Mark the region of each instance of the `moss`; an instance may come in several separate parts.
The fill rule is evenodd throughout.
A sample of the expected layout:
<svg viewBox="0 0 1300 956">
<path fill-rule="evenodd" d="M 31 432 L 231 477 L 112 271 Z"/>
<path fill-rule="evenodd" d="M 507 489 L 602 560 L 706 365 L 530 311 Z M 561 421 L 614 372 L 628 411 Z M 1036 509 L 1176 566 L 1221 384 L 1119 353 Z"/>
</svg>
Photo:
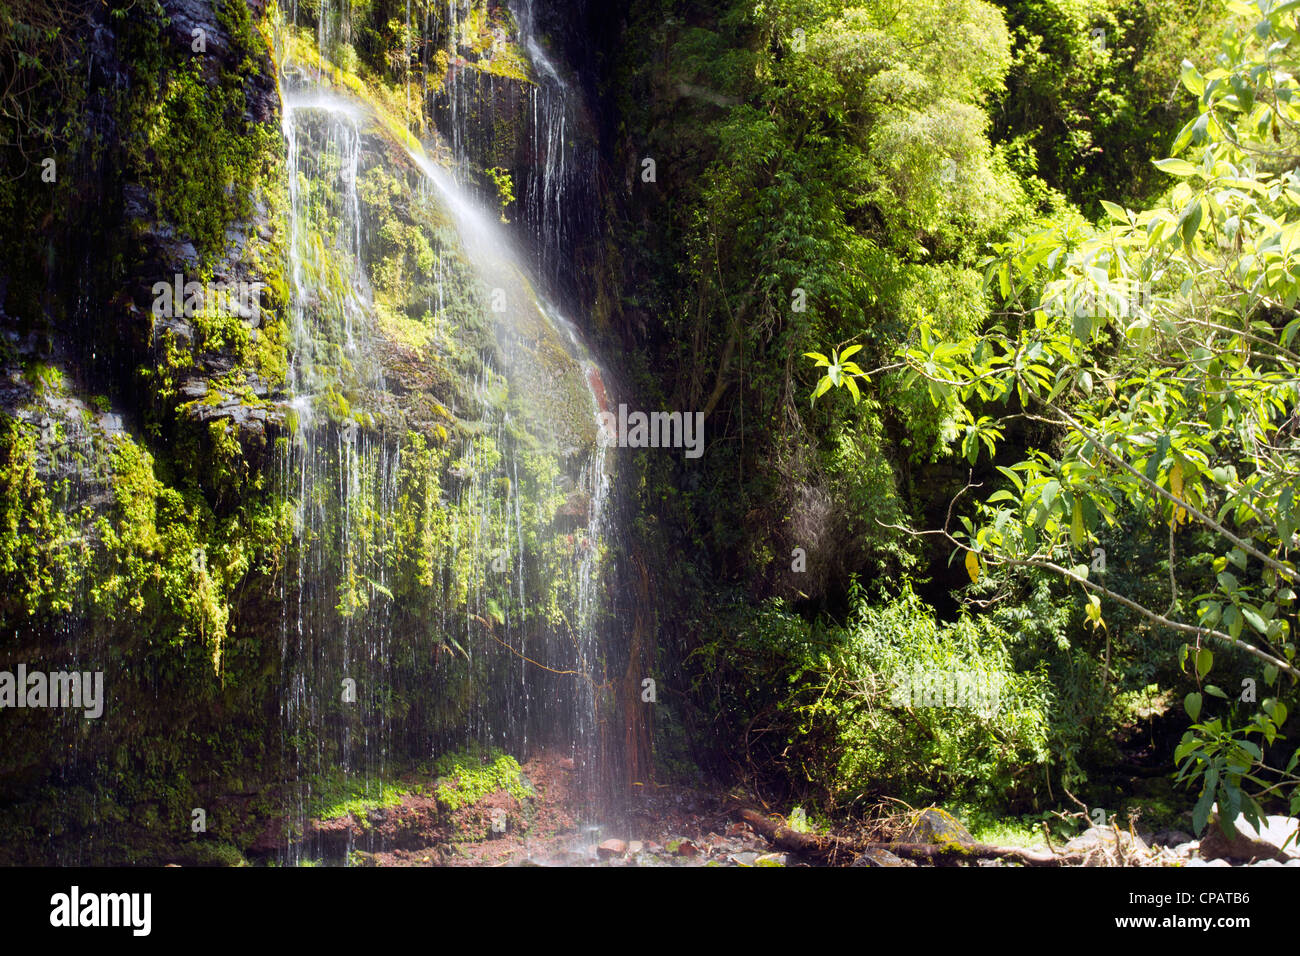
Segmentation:
<svg viewBox="0 0 1300 956">
<path fill-rule="evenodd" d="M 350 815 L 365 825 L 369 812 L 394 807 L 401 803 L 402 798 L 414 790 L 411 786 L 390 780 L 367 779 L 335 773 L 318 782 L 309 811 L 309 816 L 323 820 L 330 820 Z"/>
<path fill-rule="evenodd" d="M 249 7 L 237 0 L 215 0 L 218 23 L 228 35 L 234 66 L 224 66 L 215 84 L 203 77 L 201 57 L 174 54 L 159 82 L 160 88 L 156 106 L 141 100 L 138 106 L 148 106 L 145 136 L 149 155 L 142 168 L 163 213 L 194 241 L 202 262 L 211 262 L 226 251 L 228 227 L 252 216 L 252 191 L 247 187 L 258 183 L 271 171 L 267 161 L 280 137 L 273 122 L 259 123 L 248 120 L 247 86 L 251 75 L 270 59 L 263 38 L 254 28 Z"/>
<path fill-rule="evenodd" d="M 519 800 L 525 800 L 533 794 L 523 776 L 522 770 L 516 759 L 494 748 L 485 752 L 475 749 L 442 755 L 434 764 L 434 773 L 439 779 L 434 788 L 434 792 L 440 804 L 452 811 L 471 805 L 493 793 L 504 791 Z"/>
<path fill-rule="evenodd" d="M 25 370 L 24 376 L 34 389 L 37 396 L 44 396 L 52 394 L 60 394 L 65 388 L 64 374 L 60 368 L 43 362 L 34 362 L 29 364 Z"/>
<path fill-rule="evenodd" d="M 0 620 L 9 627 L 26 625 L 35 616 L 52 616 L 71 610 L 71 598 L 84 571 L 87 555 L 74 539 L 72 517 L 59 508 L 37 473 L 37 451 L 38 436 L 35 428 L 6 415 L 0 415 L 0 585 Z"/>
</svg>

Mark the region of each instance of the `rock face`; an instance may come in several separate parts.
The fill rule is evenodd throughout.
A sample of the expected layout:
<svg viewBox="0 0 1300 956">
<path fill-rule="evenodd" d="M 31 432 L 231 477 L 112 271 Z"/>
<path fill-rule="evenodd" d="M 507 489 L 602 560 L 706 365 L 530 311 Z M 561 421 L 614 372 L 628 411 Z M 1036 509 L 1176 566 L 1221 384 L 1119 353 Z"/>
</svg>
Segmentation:
<svg viewBox="0 0 1300 956">
<path fill-rule="evenodd" d="M 346 75 L 348 94 L 367 108 L 351 119 L 322 105 L 285 124 L 280 95 L 310 71 L 276 68 L 285 51 L 259 0 L 160 0 L 120 18 L 93 0 L 68 0 L 68 26 L 42 63 L 58 81 L 48 89 L 49 128 L 73 131 L 55 146 L 58 182 L 41 185 L 39 164 L 0 151 L 0 182 L 26 180 L 0 195 L 0 456 L 6 475 L 8 571 L 0 571 L 0 632 L 21 636 L 0 650 L 0 668 L 62 669 L 74 647 L 79 669 L 107 672 L 107 716 L 91 730 L 69 723 L 52 732 L 32 714 L 14 715 L 0 745 L 0 802 L 19 809 L 0 820 L 0 862 L 89 862 L 80 847 L 153 859 L 147 840 L 81 839 L 94 820 L 145 818 L 114 802 L 105 770 L 153 754 L 136 794 L 203 777 L 210 760 L 259 785 L 319 769 L 293 763 L 304 740 L 329 764 L 362 726 L 392 734 L 391 754 L 457 735 L 474 710 L 508 717 L 514 736 L 574 722 L 572 678 L 541 677 L 542 688 L 499 679 L 520 646 L 569 675 L 576 630 L 593 631 L 599 545 L 583 527 L 593 514 L 594 372 L 581 345 L 516 259 L 497 214 L 474 208 L 489 186 L 481 166 L 517 169 L 535 161 L 534 90 L 515 38 L 498 28 L 505 5 L 477 0 L 436 10 L 429 19 L 472 65 L 437 60 L 435 44 L 421 43 L 436 96 L 451 73 L 477 74 L 458 88 L 483 107 L 440 132 L 417 129 L 431 145 L 490 126 L 450 191 L 441 189 L 404 141 L 399 97 Z M 10 835 L 8 820 L 61 835 L 53 857 Z M 336 21 L 317 31 L 317 7 L 302 4 L 303 33 L 338 38 Z M 338 694 L 343 667 L 361 689 L 350 711 Z M 58 780 L 63 801 L 24 804 Z M 177 725 L 212 746 L 182 748 Z M 243 284 L 258 300 L 227 294 Z"/>
<path fill-rule="evenodd" d="M 582 259 L 599 249 L 600 174 L 596 128 L 576 81 L 560 63 L 560 51 L 550 48 L 585 15 L 571 4 L 542 4 L 524 0 L 508 4 L 470 4 L 468 20 L 456 13 L 432 35 L 430 47 L 437 51 L 430 59 L 429 111 L 442 139 L 465 161 L 465 173 L 480 195 L 494 202 L 504 198 L 498 183 L 508 182 L 511 201 L 504 204 L 503 216 L 529 248 L 529 265 L 562 297 L 590 305 L 595 298 L 592 271 Z"/>
<path fill-rule="evenodd" d="M 0 764 L 22 772 L 0 775 L 0 804 L 24 809 L 0 822 L 0 861 L 89 862 L 82 849 L 157 858 L 159 807 L 132 811 L 101 769 L 158 754 L 157 779 L 193 778 L 188 762 L 206 759 L 175 744 L 178 725 L 210 740 L 261 737 L 255 698 L 274 693 L 272 639 L 230 654 L 235 632 L 256 619 L 271 620 L 261 599 L 236 600 L 236 578 L 249 585 L 277 563 L 279 533 L 263 483 L 283 421 L 279 408 L 287 360 L 283 228 L 283 147 L 272 53 L 257 24 L 264 4 L 165 0 L 124 11 L 85 0 L 59 4 L 60 35 L 39 53 L 46 85 L 32 105 L 41 122 L 60 133 L 38 153 L 0 149 L 0 180 L 24 183 L 0 196 L 0 332 L 0 460 L 11 477 L 8 506 L 24 516 L 4 546 L 23 558 L 0 575 L 0 628 L 20 638 L 0 649 L 0 670 L 21 661 L 34 669 L 76 668 L 105 673 L 105 714 L 94 730 L 23 716 L 0 737 Z M 8 835 L 7 824 L 26 815 L 42 832 L 61 834 L 52 848 L 30 849 Z M 137 821 L 141 832 L 133 842 L 83 837 L 95 820 Z M 54 778 L 65 781 L 62 799 L 28 802 Z M 256 313 L 238 295 L 239 285 L 261 285 Z M 57 178 L 43 183 L 39 156 L 56 162 Z M 257 777 L 264 757 L 246 761 L 240 773 Z M 194 28 L 204 31 L 204 50 L 192 49 Z M 19 20 L 44 3 L 16 10 Z"/>
<path fill-rule="evenodd" d="M 304 322 L 314 339 L 315 365 L 299 388 L 316 393 L 333 386 L 348 398 L 348 410 L 374 416 L 360 423 L 399 433 L 414 428 L 433 438 L 451 430 L 472 430 L 508 413 L 525 426 L 540 445 L 568 457 L 590 449 L 595 441 L 595 408 L 580 347 L 536 292 L 529 278 L 508 254 L 506 236 L 420 148 L 396 143 L 382 114 L 340 88 L 324 96 L 315 88 L 299 90 L 291 82 L 286 93 L 293 117 L 297 170 L 321 181 L 338 152 L 350 150 L 355 187 L 341 204 L 317 193 L 320 183 L 302 191 L 300 216 L 325 233 L 322 244 L 302 235 L 296 247 L 313 275 L 339 276 L 306 297 Z M 358 250 L 351 260 L 336 254 L 339 247 Z M 348 356 L 346 364 L 328 360 L 331 354 Z"/>
</svg>

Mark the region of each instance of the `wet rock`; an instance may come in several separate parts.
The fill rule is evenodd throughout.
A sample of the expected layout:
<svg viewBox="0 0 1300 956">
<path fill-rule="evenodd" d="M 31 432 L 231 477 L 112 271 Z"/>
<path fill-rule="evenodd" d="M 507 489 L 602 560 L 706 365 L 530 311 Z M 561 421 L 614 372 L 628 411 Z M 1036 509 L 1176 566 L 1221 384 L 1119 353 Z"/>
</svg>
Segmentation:
<svg viewBox="0 0 1300 956">
<path fill-rule="evenodd" d="M 745 851 L 738 853 L 734 853 L 729 856 L 730 861 L 742 866 L 754 866 L 760 854 L 755 851 Z"/>
<path fill-rule="evenodd" d="M 610 839 L 603 842 L 596 847 L 596 855 L 601 859 L 605 859 L 620 858 L 626 854 L 628 850 L 628 846 L 624 841 L 615 839 Z"/>
<path fill-rule="evenodd" d="M 787 863 L 787 856 L 783 853 L 767 853 L 759 856 L 755 861 L 755 866 L 785 866 Z"/>
<path fill-rule="evenodd" d="M 1300 819 L 1277 815 L 1262 818 L 1260 828 L 1254 833 L 1258 838 L 1284 851 L 1289 857 L 1300 858 L 1300 837 L 1297 837 L 1297 832 L 1300 828 Z M 1237 823 L 1249 836 L 1252 831 L 1239 818 Z"/>
<path fill-rule="evenodd" d="M 681 840 L 676 842 L 675 846 L 670 843 L 669 848 L 674 855 L 693 858 L 700 854 L 700 848 L 696 844 L 689 840 Z"/>
<path fill-rule="evenodd" d="M 1202 858 L 1209 861 L 1224 860 L 1252 861 L 1270 859 L 1286 860 L 1289 856 L 1268 840 L 1254 838 L 1238 829 L 1236 823 L 1228 823 L 1226 833 L 1217 814 L 1212 812 L 1205 833 L 1200 842 L 1199 853 Z M 1249 825 L 1241 821 L 1248 830 Z"/>
<path fill-rule="evenodd" d="M 1192 843 L 1194 839 L 1191 835 L 1176 829 L 1168 829 L 1157 832 L 1150 841 L 1153 846 L 1175 848 L 1182 845 Z"/>
<path fill-rule="evenodd" d="M 939 808 L 932 807 L 919 811 L 913 818 L 910 826 L 902 841 L 907 843 L 930 844 L 940 844 L 957 843 L 963 845 L 971 845 L 976 842 L 966 828 L 954 816 Z"/>
<path fill-rule="evenodd" d="M 876 848 L 869 848 L 860 853 L 853 861 L 851 867 L 900 867 L 907 865 L 900 857 L 888 851 Z"/>
</svg>

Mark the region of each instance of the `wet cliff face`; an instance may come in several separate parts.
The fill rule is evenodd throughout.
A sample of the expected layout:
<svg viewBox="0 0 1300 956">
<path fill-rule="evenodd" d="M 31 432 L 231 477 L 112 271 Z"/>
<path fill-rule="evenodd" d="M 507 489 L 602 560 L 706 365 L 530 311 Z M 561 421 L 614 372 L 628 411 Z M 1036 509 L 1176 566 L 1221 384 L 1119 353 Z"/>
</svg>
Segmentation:
<svg viewBox="0 0 1300 956">
<path fill-rule="evenodd" d="M 6 861 L 222 860 L 250 848 L 285 853 L 324 778 L 379 778 L 389 766 L 469 742 L 519 747 L 556 742 L 593 764 L 599 686 L 618 654 L 595 646 L 609 465 L 594 441 L 599 367 L 553 302 L 571 298 L 563 258 L 582 99 L 539 80 L 511 7 L 477 2 L 417 10 L 426 22 L 406 28 L 398 5 L 375 1 L 356 22 L 331 7 L 298 23 L 255 2 L 180 0 L 158 4 L 78 4 L 61 40 L 40 51 L 53 93 L 30 104 L 52 134 L 5 153 L 0 210 L 20 227 L 6 233 L 0 271 L 1 363 L 0 670 L 78 670 L 105 674 L 104 716 L 94 720 L 55 711 L 6 711 L 0 764 Z M 190 831 L 192 807 L 209 807 L 207 834 Z M 85 72 L 92 80 L 77 97 L 55 96 Z M 56 160 L 54 181 L 42 182 L 42 150 Z"/>
<path fill-rule="evenodd" d="M 13 859 L 121 859 L 122 827 L 143 829 L 142 853 L 163 820 L 182 811 L 205 767 L 229 767 L 260 751 L 272 650 L 244 622 L 259 615 L 259 600 L 236 597 L 249 582 L 270 579 L 283 564 L 284 525 L 266 479 L 287 359 L 283 257 L 283 154 L 273 70 L 254 7 L 220 2 L 150 5 L 59 4 L 57 34 L 12 33 L 40 63 L 27 110 L 20 147 L 1 151 L 6 183 L 0 203 L 7 222 L 0 268 L 0 321 L 3 325 L 3 508 L 7 517 L 0 539 L 4 600 L 0 668 L 104 673 L 103 715 L 94 719 L 58 710 L 8 710 L 0 760 L 0 795 Z M 262 282 L 261 309 L 207 308 L 217 288 Z M 45 4 L 28 3 L 17 14 L 34 22 L 52 14 Z M 178 275 L 183 300 L 162 306 L 160 287 L 175 289 Z"/>
</svg>

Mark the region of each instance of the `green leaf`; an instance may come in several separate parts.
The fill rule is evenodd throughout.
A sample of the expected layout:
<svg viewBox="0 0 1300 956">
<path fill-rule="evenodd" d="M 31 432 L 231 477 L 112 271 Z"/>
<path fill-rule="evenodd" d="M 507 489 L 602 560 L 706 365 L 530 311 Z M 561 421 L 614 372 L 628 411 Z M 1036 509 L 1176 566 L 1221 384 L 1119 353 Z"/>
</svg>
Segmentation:
<svg viewBox="0 0 1300 956">
<path fill-rule="evenodd" d="M 1091 337 L 1092 327 L 1092 317 L 1083 313 L 1076 313 L 1072 319 L 1072 329 L 1074 337 L 1081 342 L 1086 344 Z"/>
<path fill-rule="evenodd" d="M 1101 204 L 1107 213 L 1113 218 L 1124 223 L 1128 221 L 1128 214 L 1124 207 L 1102 199 Z"/>
<path fill-rule="evenodd" d="M 1050 510 L 1053 503 L 1060 489 L 1059 481 L 1049 480 L 1043 487 L 1041 494 L 1041 500 L 1044 507 Z"/>
<path fill-rule="evenodd" d="M 812 402 L 815 403 L 816 399 L 822 395 L 831 388 L 832 384 L 830 377 L 823 377 L 817 387 L 812 397 Z"/>
<path fill-rule="evenodd" d="M 1266 634 L 1268 629 L 1266 624 L 1262 617 L 1250 608 L 1242 607 L 1242 613 L 1246 620 L 1254 630 L 1261 634 Z"/>
<path fill-rule="evenodd" d="M 1182 177 L 1188 176 L 1198 173 L 1197 167 L 1191 163 L 1181 159 L 1173 158 L 1168 158 L 1154 161 L 1154 166 L 1171 175 Z"/>
<path fill-rule="evenodd" d="M 1213 664 L 1213 653 L 1209 648 L 1203 647 L 1197 651 L 1196 658 L 1196 667 L 1198 678 L 1204 679 L 1211 669 Z"/>
<path fill-rule="evenodd" d="M 1289 714 L 1287 706 L 1280 701 L 1276 701 L 1270 714 L 1275 724 L 1280 728 L 1286 721 Z"/>
<path fill-rule="evenodd" d="M 1203 218 L 1203 205 L 1198 197 L 1185 209 L 1180 221 L 1181 236 L 1185 245 L 1190 245 L 1198 232 Z"/>
<path fill-rule="evenodd" d="M 1202 696 L 1198 693 L 1193 692 L 1187 695 L 1184 702 L 1185 710 L 1194 722 L 1198 721 L 1202 708 Z"/>
<path fill-rule="evenodd" d="M 1194 832 L 1199 835 L 1205 828 L 1214 802 L 1214 788 L 1207 783 L 1193 811 L 1193 822 Z"/>
<path fill-rule="evenodd" d="M 1239 608 L 1234 605 L 1230 605 L 1225 610 L 1223 614 L 1223 623 L 1227 626 L 1229 635 L 1235 639 L 1239 637 L 1244 623 L 1244 619 Z"/>
<path fill-rule="evenodd" d="M 1205 90 L 1205 80 L 1193 63 L 1185 59 L 1181 65 L 1181 80 L 1185 88 L 1195 96 L 1201 97 Z"/>
</svg>

